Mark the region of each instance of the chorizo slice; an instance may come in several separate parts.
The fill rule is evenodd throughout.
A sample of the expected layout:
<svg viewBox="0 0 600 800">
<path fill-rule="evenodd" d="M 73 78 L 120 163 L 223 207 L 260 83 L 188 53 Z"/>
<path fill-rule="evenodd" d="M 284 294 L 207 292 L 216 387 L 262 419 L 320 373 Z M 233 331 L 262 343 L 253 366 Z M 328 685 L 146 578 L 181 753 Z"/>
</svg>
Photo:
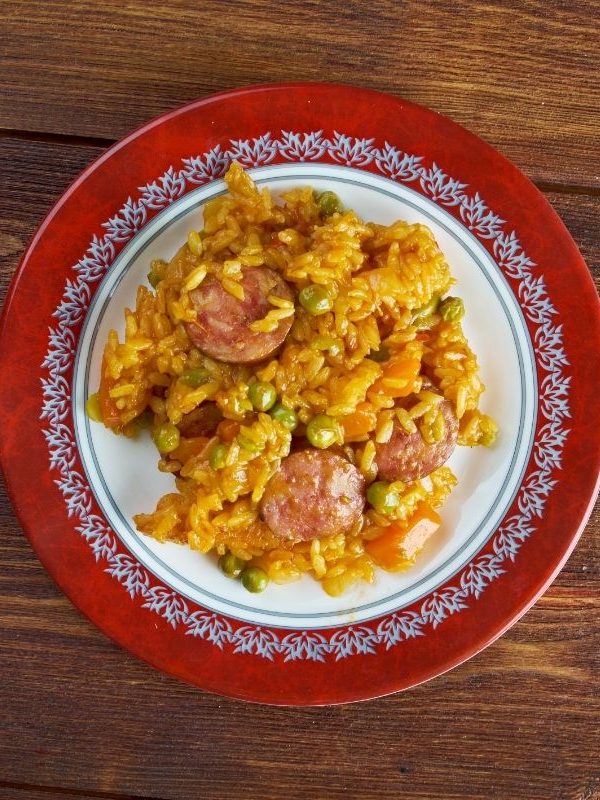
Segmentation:
<svg viewBox="0 0 600 800">
<path fill-rule="evenodd" d="M 447 461 L 456 446 L 458 435 L 458 420 L 450 402 L 443 400 L 441 406 L 444 422 L 444 435 L 440 441 L 432 444 L 426 443 L 420 432 L 407 433 L 396 419 L 392 435 L 388 442 L 376 444 L 376 461 L 378 468 L 378 477 L 388 481 L 400 480 L 406 483 L 420 479 L 428 475 Z"/>
<path fill-rule="evenodd" d="M 195 321 L 186 323 L 187 332 L 193 343 L 205 354 L 217 360 L 230 363 L 253 363 L 265 359 L 279 348 L 290 330 L 293 320 L 293 315 L 280 320 L 276 328 L 269 332 L 255 332 L 249 327 L 252 323 L 262 319 L 274 308 L 267 299 L 271 294 L 286 300 L 294 300 L 292 291 L 286 282 L 274 271 L 265 267 L 251 267 L 244 270 L 240 283 L 244 291 L 244 300 L 239 300 L 226 291 L 216 276 L 208 275 L 199 287 L 190 292 L 190 298 L 195 309 L 197 317 Z"/>
<path fill-rule="evenodd" d="M 349 532 L 359 524 L 365 501 L 365 481 L 358 469 L 339 454 L 313 449 L 307 449 L 292 454 L 283 460 L 279 469 L 268 483 L 261 502 L 261 514 L 266 523 L 277 536 L 287 540 L 309 540 Z"/>
</svg>

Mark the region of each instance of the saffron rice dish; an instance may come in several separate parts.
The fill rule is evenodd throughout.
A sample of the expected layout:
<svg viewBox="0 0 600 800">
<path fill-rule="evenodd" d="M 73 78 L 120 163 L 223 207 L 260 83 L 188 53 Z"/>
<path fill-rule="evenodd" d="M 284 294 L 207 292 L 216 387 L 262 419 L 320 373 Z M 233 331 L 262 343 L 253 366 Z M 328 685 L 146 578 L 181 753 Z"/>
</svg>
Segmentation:
<svg viewBox="0 0 600 800">
<path fill-rule="evenodd" d="M 233 162 L 225 178 L 228 192 L 203 206 L 204 219 L 170 261 L 153 261 L 146 285 L 139 285 L 135 310 L 126 309 L 124 338 L 111 331 L 105 346 L 98 391 L 87 399 L 87 414 L 118 434 L 134 437 L 149 429 L 159 453 L 158 469 L 174 475 L 174 490 L 160 499 L 155 509 L 141 509 L 134 522 L 143 535 L 183 544 L 213 558 L 223 572 L 252 592 L 263 591 L 270 581 L 283 585 L 309 573 L 329 595 L 338 596 L 357 581 L 374 581 L 377 567 L 390 571 L 407 570 L 441 525 L 440 508 L 457 482 L 446 462 L 456 446 L 492 445 L 498 431 L 492 419 L 478 409 L 484 387 L 478 375 L 478 362 L 462 331 L 463 301 L 448 294 L 454 282 L 447 262 L 427 226 L 398 221 L 388 226 L 363 221 L 331 192 L 315 193 L 311 187 L 295 187 L 276 202 L 268 189 L 258 189 L 240 165 Z"/>
</svg>

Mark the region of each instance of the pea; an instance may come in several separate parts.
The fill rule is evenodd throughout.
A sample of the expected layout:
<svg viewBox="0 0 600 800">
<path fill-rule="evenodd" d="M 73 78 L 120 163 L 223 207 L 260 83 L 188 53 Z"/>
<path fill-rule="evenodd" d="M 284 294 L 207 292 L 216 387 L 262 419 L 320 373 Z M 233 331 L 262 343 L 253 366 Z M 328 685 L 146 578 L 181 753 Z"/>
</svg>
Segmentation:
<svg viewBox="0 0 600 800">
<path fill-rule="evenodd" d="M 311 343 L 311 348 L 322 351 L 326 351 L 335 358 L 341 356 L 343 353 L 343 346 L 341 340 L 336 338 L 324 336 L 314 337 Z"/>
<path fill-rule="evenodd" d="M 315 447 L 322 449 L 326 449 L 338 441 L 340 432 L 338 423 L 333 419 L 326 415 L 321 414 L 313 417 L 308 423 L 306 429 L 306 435 L 310 443 Z"/>
<path fill-rule="evenodd" d="M 151 269 L 147 276 L 148 280 L 152 287 L 156 289 L 158 285 L 163 279 L 165 277 L 168 265 L 163 259 L 154 259 L 151 263 Z"/>
<path fill-rule="evenodd" d="M 486 430 L 481 433 L 480 442 L 484 447 L 489 447 L 495 443 L 496 437 L 496 431 L 492 430 Z"/>
<path fill-rule="evenodd" d="M 190 368 L 186 370 L 181 374 L 180 379 L 184 384 L 193 388 L 197 388 L 206 383 L 209 382 L 211 376 L 208 370 L 203 367 L 198 367 L 196 368 Z"/>
<path fill-rule="evenodd" d="M 266 588 L 269 581 L 268 577 L 265 571 L 257 567 L 250 567 L 243 570 L 241 574 L 241 580 L 242 584 L 247 591 L 254 593 L 262 593 Z"/>
<path fill-rule="evenodd" d="M 260 381 L 250 384 L 248 391 L 248 396 L 255 410 L 265 412 L 272 408 L 276 402 L 277 394 L 275 387 L 270 383 Z"/>
<path fill-rule="evenodd" d="M 415 322 L 426 317 L 430 316 L 436 312 L 440 299 L 438 295 L 434 295 L 429 302 L 413 312 L 412 322 Z"/>
<path fill-rule="evenodd" d="M 378 481 L 371 484 L 367 490 L 367 500 L 376 510 L 383 514 L 388 514 L 394 510 L 399 504 L 399 498 L 397 492 L 391 489 L 390 484 L 384 481 Z"/>
<path fill-rule="evenodd" d="M 98 422 L 102 422 L 103 420 L 100 401 L 100 397 L 99 393 L 94 393 L 88 397 L 85 408 L 88 416 L 92 421 Z"/>
<path fill-rule="evenodd" d="M 390 352 L 388 347 L 382 344 L 377 350 L 373 350 L 368 354 L 368 358 L 374 361 L 379 363 L 386 362 L 390 357 Z"/>
<path fill-rule="evenodd" d="M 325 191 L 318 196 L 317 200 L 317 204 L 320 215 L 324 217 L 328 217 L 334 214 L 342 211 L 342 205 L 338 195 L 331 191 Z"/>
<path fill-rule="evenodd" d="M 228 552 L 220 557 L 218 563 L 220 569 L 227 577 L 238 578 L 244 569 L 246 562 L 242 559 L 239 558 L 232 553 Z"/>
<path fill-rule="evenodd" d="M 298 421 L 297 417 L 294 411 L 284 406 L 280 403 L 276 403 L 270 410 L 270 416 L 278 421 L 286 428 L 292 432 L 297 427 Z"/>
<path fill-rule="evenodd" d="M 240 447 L 246 451 L 251 454 L 255 454 L 259 452 L 261 448 L 255 441 L 248 436 L 244 434 L 237 434 L 236 440 Z"/>
<path fill-rule="evenodd" d="M 155 290 L 161 280 L 161 276 L 153 269 L 148 273 L 147 277 L 150 284 Z"/>
<path fill-rule="evenodd" d="M 153 422 L 154 416 L 151 410 L 147 408 L 139 415 L 133 420 L 138 430 L 150 428 Z"/>
<path fill-rule="evenodd" d="M 217 443 L 211 447 L 208 456 L 210 467 L 214 470 L 225 468 L 228 451 L 228 448 L 223 443 Z"/>
<path fill-rule="evenodd" d="M 180 433 L 178 428 L 171 423 L 164 423 L 155 428 L 152 435 L 155 443 L 159 451 L 164 454 L 172 452 L 179 446 L 180 440 Z"/>
<path fill-rule="evenodd" d="M 464 308 L 464 304 L 461 298 L 457 297 L 446 297 L 440 305 L 439 312 L 445 322 L 459 322 L 464 316 L 465 311 Z"/>
<path fill-rule="evenodd" d="M 302 289 L 299 293 L 299 299 L 300 303 L 307 312 L 314 316 L 322 315 L 330 311 L 333 306 L 333 301 L 326 289 L 322 286 L 314 284 L 310 284 Z"/>
</svg>

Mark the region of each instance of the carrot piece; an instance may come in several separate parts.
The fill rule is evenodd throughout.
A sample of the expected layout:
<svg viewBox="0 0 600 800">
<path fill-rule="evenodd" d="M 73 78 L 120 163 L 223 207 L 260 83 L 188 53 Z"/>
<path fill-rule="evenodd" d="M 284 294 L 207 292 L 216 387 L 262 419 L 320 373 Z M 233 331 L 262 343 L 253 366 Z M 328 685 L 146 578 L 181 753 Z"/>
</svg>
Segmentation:
<svg viewBox="0 0 600 800">
<path fill-rule="evenodd" d="M 209 437 L 201 436 L 197 436 L 199 437 L 181 438 L 179 446 L 169 454 L 169 458 L 185 463 L 190 457 L 199 455 L 205 448 L 210 439 Z"/>
<path fill-rule="evenodd" d="M 217 433 L 222 441 L 227 443 L 231 443 L 239 433 L 240 427 L 239 423 L 233 420 L 226 419 L 221 421 L 217 427 Z"/>
<path fill-rule="evenodd" d="M 398 379 L 404 379 L 409 380 L 414 379 L 418 373 L 420 366 L 420 360 L 415 358 L 409 358 L 407 359 L 399 359 L 391 362 L 384 371 L 383 378 Z"/>
<path fill-rule="evenodd" d="M 427 502 L 420 502 L 412 517 L 406 522 L 393 522 L 389 526 L 383 527 L 381 535 L 364 545 L 367 552 L 379 566 L 389 571 L 395 571 L 408 567 L 429 538 L 437 531 L 441 524 L 441 518 Z"/>
<path fill-rule="evenodd" d="M 375 429 L 377 421 L 376 413 L 372 409 L 369 404 L 359 404 L 354 412 L 340 420 L 344 431 L 344 440 L 347 442 L 360 439 Z"/>
<path fill-rule="evenodd" d="M 408 396 L 413 390 L 413 383 L 419 373 L 421 363 L 419 359 L 411 358 L 393 360 L 389 363 L 384 370 L 382 376 L 372 386 L 370 391 L 393 398 L 398 398 Z"/>
</svg>

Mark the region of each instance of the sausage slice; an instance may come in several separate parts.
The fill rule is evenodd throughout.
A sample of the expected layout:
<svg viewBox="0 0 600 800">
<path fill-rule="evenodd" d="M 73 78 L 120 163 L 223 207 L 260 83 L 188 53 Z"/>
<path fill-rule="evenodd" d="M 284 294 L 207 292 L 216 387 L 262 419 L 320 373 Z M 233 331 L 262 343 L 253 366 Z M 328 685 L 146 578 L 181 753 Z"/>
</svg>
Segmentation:
<svg viewBox="0 0 600 800">
<path fill-rule="evenodd" d="M 273 476 L 267 485 L 261 504 L 262 517 L 276 535 L 287 540 L 309 540 L 349 532 L 359 523 L 365 501 L 365 481 L 358 469 L 340 455 L 314 449 L 307 449 L 290 455 L 282 461 L 279 471 Z"/>
<path fill-rule="evenodd" d="M 273 294 L 283 299 L 294 300 L 293 294 L 287 283 L 274 271 L 265 267 L 251 267 L 244 270 L 240 283 L 244 290 L 244 300 L 240 301 L 225 290 L 215 275 L 208 275 L 199 287 L 189 294 L 197 314 L 197 321 L 186 323 L 187 332 L 193 343 L 205 354 L 220 361 L 234 363 L 250 363 L 260 361 L 271 355 L 283 342 L 292 325 L 293 316 L 281 319 L 275 331 L 254 333 L 250 328 L 250 324 L 264 318 L 273 307 L 267 299 L 268 295 Z"/>
<path fill-rule="evenodd" d="M 455 448 L 458 436 L 458 421 L 451 403 L 445 400 L 441 404 L 441 410 L 444 418 L 445 428 L 444 435 L 441 441 L 433 444 L 426 443 L 418 430 L 414 433 L 410 434 L 405 431 L 398 421 L 394 421 L 394 430 L 388 443 L 376 444 L 376 462 L 378 466 L 378 477 L 388 481 L 400 480 L 407 483 L 426 476 L 446 462 Z"/>
</svg>

